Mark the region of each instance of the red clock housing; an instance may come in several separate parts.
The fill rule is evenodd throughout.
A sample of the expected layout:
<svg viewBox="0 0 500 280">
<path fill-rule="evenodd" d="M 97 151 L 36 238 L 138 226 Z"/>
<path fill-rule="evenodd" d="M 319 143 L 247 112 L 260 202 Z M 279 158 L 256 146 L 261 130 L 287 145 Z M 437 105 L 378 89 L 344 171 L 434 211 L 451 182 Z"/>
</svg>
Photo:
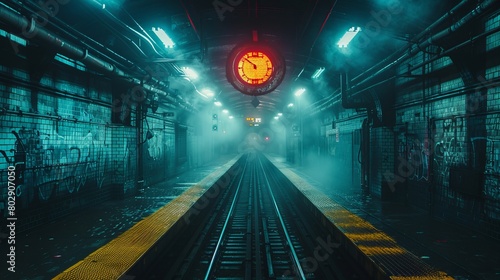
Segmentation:
<svg viewBox="0 0 500 280">
<path fill-rule="evenodd" d="M 252 42 L 254 43 L 238 44 L 231 52 L 228 58 L 226 69 L 227 79 L 237 90 L 245 94 L 255 96 L 267 94 L 277 88 L 284 78 L 285 70 L 285 63 L 284 58 L 275 51 L 275 49 L 265 44 Z"/>
</svg>

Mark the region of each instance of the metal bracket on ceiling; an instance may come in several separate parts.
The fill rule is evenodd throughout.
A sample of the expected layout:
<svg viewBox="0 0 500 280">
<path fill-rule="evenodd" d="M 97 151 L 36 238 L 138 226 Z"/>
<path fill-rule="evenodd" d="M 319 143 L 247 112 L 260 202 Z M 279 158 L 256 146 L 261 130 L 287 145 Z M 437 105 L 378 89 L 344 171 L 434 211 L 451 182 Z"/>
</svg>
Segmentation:
<svg viewBox="0 0 500 280">
<path fill-rule="evenodd" d="M 260 102 L 256 96 L 255 95 L 251 102 L 251 103 L 256 109 L 260 104 Z"/>
<path fill-rule="evenodd" d="M 252 30 L 252 38 L 253 42 L 258 42 L 258 31 L 256 30 Z"/>
</svg>

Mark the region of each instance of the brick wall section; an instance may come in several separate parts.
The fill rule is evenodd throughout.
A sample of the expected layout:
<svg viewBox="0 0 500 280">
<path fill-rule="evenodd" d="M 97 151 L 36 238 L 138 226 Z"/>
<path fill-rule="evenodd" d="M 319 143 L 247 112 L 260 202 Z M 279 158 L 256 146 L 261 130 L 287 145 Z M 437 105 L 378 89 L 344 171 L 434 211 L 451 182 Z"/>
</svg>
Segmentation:
<svg viewBox="0 0 500 280">
<path fill-rule="evenodd" d="M 487 87 L 487 116 L 476 116 L 467 104 L 466 94 L 474 92 L 464 90 L 464 84 L 450 58 L 444 57 L 433 62 L 425 68 L 426 73 L 434 73 L 433 77 L 422 82 L 422 78 L 401 77 L 396 80 L 396 127 L 388 129 L 390 133 L 381 129 L 372 129 L 371 146 L 372 162 L 378 160 L 382 165 L 386 156 L 393 157 L 395 174 L 405 191 L 410 203 L 429 210 L 437 217 L 476 229 L 500 239 L 500 199 L 499 190 L 500 160 L 500 114 L 500 87 Z M 486 156 L 486 168 L 484 172 L 484 181 L 480 186 L 483 190 L 482 195 L 478 196 L 470 195 L 456 188 L 469 188 L 462 183 L 457 186 L 452 184 L 451 174 L 455 168 L 466 168 L 467 176 L 474 174 L 475 163 L 480 156 Z M 498 79 L 500 75 L 500 65 L 492 64 L 490 59 L 483 75 L 486 81 Z M 414 65 L 431 54 L 419 54 L 401 64 L 397 70 L 397 74 L 407 74 L 409 64 Z M 378 194 L 380 189 L 379 182 L 381 170 L 372 167 L 370 187 L 372 192 Z M 500 33 L 495 33 L 486 38 L 486 51 L 495 51 L 500 45 Z M 485 125 L 487 136 L 469 136 L 471 127 Z M 500 15 L 495 15 L 485 22 L 485 29 L 489 30 L 499 25 Z M 476 149 L 481 144 L 486 146 L 486 155 L 480 155 Z M 405 173 L 398 169 L 405 164 L 409 164 L 412 172 Z M 382 151 L 390 148 L 392 144 L 395 148 L 394 153 Z M 422 73 L 420 69 L 412 74 Z"/>
<path fill-rule="evenodd" d="M 395 185 L 392 185 L 393 179 L 392 177 L 395 171 L 394 166 L 394 134 L 392 130 L 384 127 L 372 128 L 370 131 L 370 170 L 369 187 L 372 194 L 380 198 L 386 198 L 386 193 L 399 186 Z"/>
<path fill-rule="evenodd" d="M 149 140 L 143 144 L 145 149 L 144 156 L 145 173 L 146 183 L 151 184 L 159 182 L 175 174 L 175 134 L 174 123 L 166 121 L 155 116 L 149 116 L 148 119 L 149 129 L 154 136 Z"/>
<path fill-rule="evenodd" d="M 25 230 L 47 221 L 67 214 L 84 205 L 88 205 L 108 199 L 112 191 L 110 187 L 114 180 L 113 173 L 116 167 L 110 159 L 117 157 L 120 150 L 113 149 L 112 130 L 108 125 L 110 121 L 110 107 L 104 102 L 96 102 L 85 93 L 92 92 L 92 97 L 99 101 L 111 101 L 110 93 L 106 91 L 105 83 L 97 82 L 91 86 L 79 80 L 69 86 L 63 81 L 59 80 L 63 72 L 73 75 L 82 74 L 56 63 L 54 69 L 46 73 L 42 80 L 42 85 L 55 87 L 52 91 L 47 88 L 47 92 L 38 91 L 34 92 L 17 82 L 29 79 L 27 72 L 18 68 L 3 66 L 1 75 L 12 78 L 13 83 L 2 83 L 0 94 L 0 107 L 7 111 L 0 118 L 0 150 L 4 151 L 6 157 L 0 156 L 0 170 L 6 170 L 9 165 L 17 165 L 17 199 L 16 208 L 19 219 L 19 231 Z M 6 199 L 6 177 L 2 173 L 1 203 Z M 36 104 L 32 104 L 32 96 L 36 97 Z M 75 96 L 64 96 L 63 91 Z"/>
<path fill-rule="evenodd" d="M 135 194 L 137 177 L 136 171 L 137 169 L 137 140 L 136 129 L 132 127 L 122 126 L 111 126 L 110 128 L 112 132 L 111 143 L 112 141 L 111 148 L 112 172 L 112 181 L 115 197 L 127 196 L 130 195 Z"/>
</svg>

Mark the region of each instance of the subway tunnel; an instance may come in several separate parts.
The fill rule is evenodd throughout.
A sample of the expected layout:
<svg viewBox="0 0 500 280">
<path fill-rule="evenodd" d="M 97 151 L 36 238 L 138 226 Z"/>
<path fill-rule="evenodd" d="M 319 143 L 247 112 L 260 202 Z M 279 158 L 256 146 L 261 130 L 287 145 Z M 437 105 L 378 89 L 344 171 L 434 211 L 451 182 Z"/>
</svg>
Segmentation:
<svg viewBox="0 0 500 280">
<path fill-rule="evenodd" d="M 494 0 L 433 1 L 429 0 L 214 0 L 207 1 L 111 0 L 5 0 L 0 3 L 0 214 L 1 279 L 480 279 L 500 279 L 500 4 Z"/>
</svg>

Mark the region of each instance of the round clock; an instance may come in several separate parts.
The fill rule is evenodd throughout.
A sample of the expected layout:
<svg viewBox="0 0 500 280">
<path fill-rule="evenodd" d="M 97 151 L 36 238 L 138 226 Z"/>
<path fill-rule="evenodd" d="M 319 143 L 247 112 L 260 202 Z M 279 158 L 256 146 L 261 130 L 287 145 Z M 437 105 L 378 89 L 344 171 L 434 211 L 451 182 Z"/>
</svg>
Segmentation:
<svg viewBox="0 0 500 280">
<path fill-rule="evenodd" d="M 226 70 L 228 81 L 239 91 L 245 94 L 256 96 L 266 94 L 276 89 L 282 81 L 285 73 L 285 63 L 284 58 L 271 47 L 267 45 L 259 43 L 247 43 L 238 45 L 232 50 L 228 58 Z"/>
</svg>

